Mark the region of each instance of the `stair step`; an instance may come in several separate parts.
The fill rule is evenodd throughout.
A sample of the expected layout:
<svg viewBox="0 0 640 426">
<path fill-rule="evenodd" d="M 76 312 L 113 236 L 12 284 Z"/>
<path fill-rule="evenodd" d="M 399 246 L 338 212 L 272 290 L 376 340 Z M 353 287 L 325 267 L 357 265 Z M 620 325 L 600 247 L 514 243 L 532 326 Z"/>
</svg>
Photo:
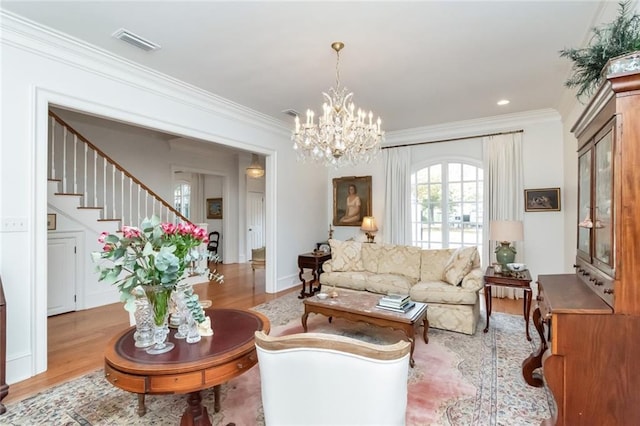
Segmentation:
<svg viewBox="0 0 640 426">
<path fill-rule="evenodd" d="M 84 194 L 72 193 L 66 193 L 56 192 L 55 195 L 70 196 L 75 196 L 82 197 L 83 195 Z"/>
</svg>

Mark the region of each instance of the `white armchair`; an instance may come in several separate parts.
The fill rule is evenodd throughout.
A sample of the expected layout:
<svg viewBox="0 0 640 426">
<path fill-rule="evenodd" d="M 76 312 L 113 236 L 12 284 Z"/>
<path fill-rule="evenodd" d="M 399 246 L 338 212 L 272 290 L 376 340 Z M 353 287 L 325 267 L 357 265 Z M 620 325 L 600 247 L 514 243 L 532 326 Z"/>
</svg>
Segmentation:
<svg viewBox="0 0 640 426">
<path fill-rule="evenodd" d="M 261 380 L 262 399 L 266 425 L 405 425 L 410 342 L 402 341 L 392 345 L 377 345 L 342 336 L 318 333 L 304 333 L 272 338 L 261 331 L 256 331 L 255 337 Z"/>
</svg>

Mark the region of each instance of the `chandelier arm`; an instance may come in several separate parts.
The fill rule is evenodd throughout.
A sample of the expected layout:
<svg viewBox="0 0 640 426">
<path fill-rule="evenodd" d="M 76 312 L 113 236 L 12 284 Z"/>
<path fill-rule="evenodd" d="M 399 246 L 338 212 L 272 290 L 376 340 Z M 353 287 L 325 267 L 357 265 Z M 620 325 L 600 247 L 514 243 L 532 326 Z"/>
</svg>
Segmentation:
<svg viewBox="0 0 640 426">
<path fill-rule="evenodd" d="M 337 57 L 336 64 L 336 89 L 337 91 L 340 87 L 340 74 L 339 67 L 340 53 L 338 49 L 336 52 Z"/>
</svg>

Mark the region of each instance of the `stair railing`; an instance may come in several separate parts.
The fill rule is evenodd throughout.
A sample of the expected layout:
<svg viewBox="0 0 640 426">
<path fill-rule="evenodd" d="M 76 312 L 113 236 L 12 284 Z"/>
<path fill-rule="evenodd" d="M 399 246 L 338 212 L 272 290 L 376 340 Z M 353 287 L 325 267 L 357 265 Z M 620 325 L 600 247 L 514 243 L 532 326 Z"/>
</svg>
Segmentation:
<svg viewBox="0 0 640 426">
<path fill-rule="evenodd" d="M 101 220 L 121 220 L 121 225 L 138 226 L 144 217 L 155 215 L 165 222 L 190 222 L 181 213 L 150 189 L 54 113 L 50 111 L 51 123 L 49 130 L 49 157 L 48 172 L 49 179 L 61 181 L 61 194 L 81 195 L 81 208 L 101 209 Z"/>
</svg>

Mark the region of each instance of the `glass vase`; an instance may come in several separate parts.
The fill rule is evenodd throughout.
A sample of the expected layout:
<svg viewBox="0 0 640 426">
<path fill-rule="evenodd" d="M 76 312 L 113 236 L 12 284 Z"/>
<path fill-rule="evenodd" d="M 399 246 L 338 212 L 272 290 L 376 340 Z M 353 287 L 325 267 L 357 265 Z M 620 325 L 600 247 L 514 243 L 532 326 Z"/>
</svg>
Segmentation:
<svg viewBox="0 0 640 426">
<path fill-rule="evenodd" d="M 176 307 L 176 311 L 173 315 L 178 318 L 178 324 L 177 331 L 174 335 L 174 338 L 181 339 L 186 339 L 188 332 L 188 322 L 189 310 L 186 303 L 186 290 L 190 287 L 184 282 L 180 282 L 177 286 L 172 295 Z"/>
<path fill-rule="evenodd" d="M 136 308 L 134 314 L 136 329 L 134 336 L 135 346 L 141 348 L 150 347 L 153 343 L 153 319 L 149 302 L 144 294 L 136 295 L 135 304 Z"/>
<path fill-rule="evenodd" d="M 145 292 L 150 305 L 153 319 L 153 345 L 145 350 L 150 354 L 160 354 L 165 353 L 173 349 L 175 345 L 170 342 L 166 342 L 167 336 L 169 331 L 168 328 L 169 303 L 171 296 L 172 290 L 159 286 L 144 286 Z"/>
</svg>

